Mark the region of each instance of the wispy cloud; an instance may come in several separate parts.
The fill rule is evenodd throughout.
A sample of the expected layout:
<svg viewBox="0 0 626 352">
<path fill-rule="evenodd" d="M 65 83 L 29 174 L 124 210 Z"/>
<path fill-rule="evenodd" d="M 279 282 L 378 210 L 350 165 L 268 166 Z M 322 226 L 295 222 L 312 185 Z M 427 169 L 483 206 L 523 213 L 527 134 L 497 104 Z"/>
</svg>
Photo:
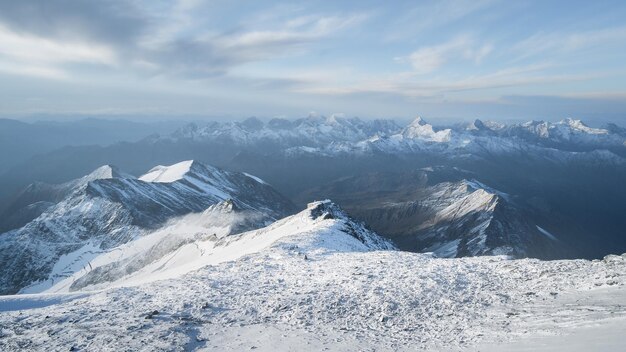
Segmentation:
<svg viewBox="0 0 626 352">
<path fill-rule="evenodd" d="M 389 25 L 386 37 L 387 40 L 405 40 L 425 31 L 434 28 L 439 28 L 467 17 L 476 12 L 484 9 L 494 4 L 498 0 L 477 0 L 473 1 L 455 0 L 434 0 L 436 1 L 416 2 L 411 2 L 412 6 L 408 9 L 404 9 L 398 17 Z"/>
<path fill-rule="evenodd" d="M 161 69 L 162 74 L 199 78 L 203 78 L 225 74 L 234 67 L 246 63 L 266 60 L 279 57 L 300 55 L 306 52 L 307 46 L 347 28 L 358 24 L 367 19 L 367 15 L 361 14 L 329 16 L 319 15 L 295 18 L 277 25 L 270 29 L 262 29 L 246 28 L 235 31 L 216 33 L 212 32 L 199 34 L 193 37 L 179 38 L 146 48 L 142 54 L 145 61 L 150 62 Z"/>
<path fill-rule="evenodd" d="M 354 84 L 344 85 L 320 85 L 312 84 L 307 87 L 296 88 L 297 91 L 302 92 L 326 95 L 343 95 L 369 93 L 380 93 L 411 97 L 441 97 L 451 93 L 509 87 L 517 87 L 540 84 L 549 84 L 587 80 L 597 77 L 597 75 L 582 74 L 574 75 L 565 75 L 547 74 L 542 72 L 549 65 L 541 64 L 526 66 L 514 67 L 480 75 L 475 75 L 457 79 L 447 79 L 441 78 L 423 79 L 418 75 L 408 72 L 389 77 L 378 79 L 363 80 Z"/>
<path fill-rule="evenodd" d="M 537 33 L 513 45 L 510 49 L 517 54 L 518 60 L 538 55 L 542 55 L 549 54 L 554 55 L 574 52 L 583 49 L 598 47 L 605 47 L 612 44 L 622 46 L 626 45 L 626 27 L 614 27 L 598 30 L 594 30 L 569 33 L 554 32 L 548 33 L 543 32 Z"/>
<path fill-rule="evenodd" d="M 18 33 L 0 25 L 0 70 L 6 73 L 58 79 L 70 76 L 62 67 L 67 64 L 115 65 L 117 61 L 115 52 L 106 46 L 91 43 L 60 41 L 25 33 Z"/>
<path fill-rule="evenodd" d="M 465 35 L 454 38 L 447 42 L 433 46 L 423 47 L 416 50 L 406 57 L 399 57 L 394 59 L 399 62 L 409 62 L 413 67 L 415 73 L 420 74 L 430 73 L 441 67 L 452 59 L 462 59 L 472 61 L 479 64 L 493 49 L 493 45 L 489 43 L 477 44 L 475 40 L 469 36 Z"/>
<path fill-rule="evenodd" d="M 108 47 L 101 45 L 89 43 L 58 41 L 38 36 L 14 32 L 0 25 L 0 54 L 22 61 L 44 63 L 66 63 L 70 62 L 79 63 L 112 64 L 116 61 L 115 53 Z"/>
</svg>

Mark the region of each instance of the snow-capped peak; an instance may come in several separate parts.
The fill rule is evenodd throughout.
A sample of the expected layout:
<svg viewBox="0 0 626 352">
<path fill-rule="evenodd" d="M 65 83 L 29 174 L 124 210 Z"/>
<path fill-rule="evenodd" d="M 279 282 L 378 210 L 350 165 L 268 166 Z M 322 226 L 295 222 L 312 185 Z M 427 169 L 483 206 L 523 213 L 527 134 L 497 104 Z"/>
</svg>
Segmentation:
<svg viewBox="0 0 626 352">
<path fill-rule="evenodd" d="M 189 160 L 181 162 L 168 166 L 159 165 L 155 167 L 150 170 L 145 174 L 139 177 L 139 180 L 147 182 L 165 183 L 169 183 L 177 181 L 182 179 L 190 170 L 194 162 L 193 160 Z"/>
<path fill-rule="evenodd" d="M 212 206 L 201 214 L 190 214 L 156 231 L 103 253 L 91 259 L 89 265 L 51 287 L 47 292 L 62 292 L 76 290 L 88 290 L 121 285 L 134 285 L 147 282 L 177 277 L 207 265 L 213 265 L 233 260 L 255 253 L 272 250 L 280 251 L 282 255 L 303 255 L 313 256 L 339 252 L 359 252 L 396 249 L 392 243 L 366 228 L 363 224 L 352 219 L 336 205 L 328 200 L 310 203 L 306 209 L 299 213 L 279 220 L 264 228 L 241 233 L 233 232 L 233 226 L 249 220 L 250 214 L 233 210 L 234 202 L 229 200 Z"/>
<path fill-rule="evenodd" d="M 435 132 L 432 125 L 429 124 L 420 117 L 418 115 L 402 132 L 402 136 L 405 138 L 416 139 L 420 139 L 428 141 L 439 142 L 446 142 L 450 141 L 451 135 L 451 130 L 447 129 Z"/>
<path fill-rule="evenodd" d="M 475 119 L 474 121 L 467 126 L 466 130 L 473 130 L 477 131 L 481 130 L 490 129 L 479 119 Z"/>
<path fill-rule="evenodd" d="M 112 165 L 103 165 L 82 178 L 83 181 L 91 181 L 100 179 L 123 178 L 134 178 L 134 177 L 121 171 L 116 167 Z"/>
<path fill-rule="evenodd" d="M 608 130 L 604 129 L 591 128 L 585 124 L 579 119 L 567 118 L 559 122 L 559 124 L 565 125 L 574 130 L 590 134 L 608 134 L 609 132 Z"/>
</svg>

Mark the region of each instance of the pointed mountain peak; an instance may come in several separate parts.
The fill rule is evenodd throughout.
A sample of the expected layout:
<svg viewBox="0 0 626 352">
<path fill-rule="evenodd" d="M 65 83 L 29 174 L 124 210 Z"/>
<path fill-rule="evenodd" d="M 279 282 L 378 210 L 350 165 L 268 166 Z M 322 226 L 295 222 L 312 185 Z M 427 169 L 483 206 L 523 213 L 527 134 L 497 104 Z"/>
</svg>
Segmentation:
<svg viewBox="0 0 626 352">
<path fill-rule="evenodd" d="M 183 178 L 192 168 L 197 163 L 193 160 L 187 160 L 171 165 L 167 166 L 159 165 L 151 169 L 145 174 L 139 177 L 139 180 L 147 182 L 168 183 L 174 182 L 179 180 Z"/>
<path fill-rule="evenodd" d="M 338 206 L 331 201 L 327 199 L 325 200 L 312 202 L 307 205 L 307 211 L 309 212 L 312 219 L 318 219 L 320 218 L 326 220 L 326 219 L 347 218 L 347 214 Z"/>
<path fill-rule="evenodd" d="M 472 123 L 470 123 L 466 129 L 469 130 L 475 130 L 477 131 L 490 129 L 479 119 L 475 119 Z"/>
<path fill-rule="evenodd" d="M 406 127 L 417 126 L 429 126 L 429 125 L 422 117 L 418 116 Z"/>
<path fill-rule="evenodd" d="M 413 139 L 419 139 L 427 141 L 438 142 L 446 142 L 450 141 L 451 135 L 451 131 L 452 130 L 448 129 L 437 131 L 434 130 L 433 126 L 427 123 L 422 118 L 418 116 L 405 128 L 402 132 L 403 137 Z"/>
<path fill-rule="evenodd" d="M 216 212 L 223 213 L 228 213 L 237 212 L 242 210 L 241 206 L 234 200 L 230 198 L 213 205 L 210 206 L 202 213 L 207 214 Z"/>
<path fill-rule="evenodd" d="M 123 178 L 134 178 L 134 177 L 121 171 L 115 166 L 106 164 L 96 169 L 87 175 L 83 177 L 83 181 L 91 181 L 100 179 Z"/>
<path fill-rule="evenodd" d="M 335 124 L 339 123 L 339 120 L 345 119 L 345 114 L 341 113 L 333 113 L 326 119 L 326 123 L 331 124 Z"/>
</svg>

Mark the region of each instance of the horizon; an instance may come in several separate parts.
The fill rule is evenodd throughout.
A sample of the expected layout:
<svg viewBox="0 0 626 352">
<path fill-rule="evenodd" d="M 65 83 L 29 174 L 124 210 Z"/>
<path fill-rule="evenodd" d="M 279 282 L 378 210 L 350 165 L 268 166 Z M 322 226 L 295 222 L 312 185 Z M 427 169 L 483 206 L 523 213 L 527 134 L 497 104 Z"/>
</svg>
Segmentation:
<svg viewBox="0 0 626 352">
<path fill-rule="evenodd" d="M 325 118 L 336 116 L 344 118 L 355 118 L 363 120 L 391 120 L 402 126 L 410 123 L 418 117 L 435 127 L 444 127 L 459 124 L 471 123 L 477 120 L 498 122 L 507 125 L 520 124 L 533 121 L 538 122 L 559 123 L 568 119 L 579 120 L 587 126 L 598 128 L 605 127 L 611 123 L 626 128 L 626 121 L 613 117 L 591 117 L 583 118 L 575 116 L 544 118 L 499 118 L 493 119 L 477 117 L 430 117 L 417 114 L 410 116 L 382 116 L 367 118 L 339 113 L 323 114 L 312 111 L 307 114 L 303 114 L 291 116 L 243 116 L 213 116 L 197 114 L 177 115 L 152 115 L 148 116 L 120 114 L 121 115 L 79 114 L 58 115 L 54 114 L 35 114 L 23 116 L 0 116 L 0 120 L 16 121 L 30 124 L 45 123 L 72 123 L 88 121 L 128 122 L 149 124 L 184 125 L 194 123 L 199 124 L 235 122 L 240 122 L 254 118 L 266 123 L 273 119 L 281 119 L 293 121 L 314 116 Z"/>
</svg>

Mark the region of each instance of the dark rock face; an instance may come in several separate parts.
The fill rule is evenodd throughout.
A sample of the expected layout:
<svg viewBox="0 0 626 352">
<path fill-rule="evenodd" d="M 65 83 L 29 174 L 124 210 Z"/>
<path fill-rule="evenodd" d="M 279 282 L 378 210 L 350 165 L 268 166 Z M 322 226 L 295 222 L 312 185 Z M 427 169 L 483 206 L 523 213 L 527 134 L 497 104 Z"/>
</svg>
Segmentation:
<svg viewBox="0 0 626 352">
<path fill-rule="evenodd" d="M 352 215 L 366 223 L 382 235 L 393 240 L 400 249 L 418 252 L 431 252 L 440 257 L 458 257 L 484 255 L 506 255 L 514 257 L 533 257 L 548 258 L 560 251 L 563 244 L 544 235 L 538 228 L 531 214 L 508 195 L 493 189 L 476 181 L 463 179 L 468 174 L 456 173 L 457 181 L 441 181 L 442 175 L 453 176 L 448 169 L 397 174 L 373 174 L 340 180 L 317 191 L 325 194 L 334 193 L 337 200 Z M 428 179 L 438 180 L 433 185 Z"/>
</svg>

